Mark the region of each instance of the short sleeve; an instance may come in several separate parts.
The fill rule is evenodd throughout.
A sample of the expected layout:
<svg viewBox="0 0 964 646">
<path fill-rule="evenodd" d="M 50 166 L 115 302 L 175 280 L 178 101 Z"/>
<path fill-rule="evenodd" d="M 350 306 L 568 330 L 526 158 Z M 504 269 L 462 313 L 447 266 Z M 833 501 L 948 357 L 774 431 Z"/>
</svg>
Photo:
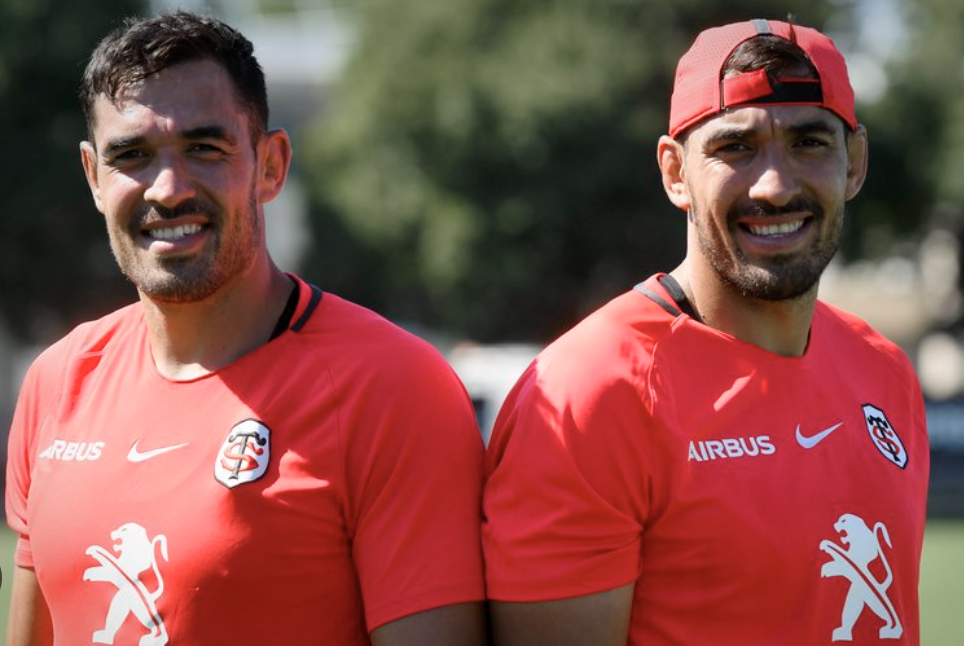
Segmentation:
<svg viewBox="0 0 964 646">
<path fill-rule="evenodd" d="M 31 482 L 31 465 L 37 438 L 52 401 L 56 399 L 57 387 L 53 384 L 43 385 L 41 360 L 37 360 L 29 369 L 24 379 L 8 436 L 5 505 L 6 518 L 9 526 L 19 536 L 14 558 L 15 564 L 22 567 L 33 567 L 27 507 Z"/>
<path fill-rule="evenodd" d="M 521 378 L 503 406 L 486 457 L 483 540 L 489 598 L 504 601 L 543 601 L 593 594 L 625 585 L 639 577 L 641 533 L 647 514 L 648 477 L 638 444 L 642 435 L 640 398 L 633 380 L 614 364 L 602 372 L 594 359 L 589 366 L 561 348 L 554 354 L 540 356 Z"/>
<path fill-rule="evenodd" d="M 361 386 L 362 398 L 351 405 L 345 421 L 345 476 L 350 493 L 348 513 L 353 557 L 363 595 L 368 631 L 407 615 L 442 606 L 485 599 L 480 540 L 482 468 L 482 441 L 468 396 L 454 372 L 434 350 L 426 347 L 414 352 L 405 347 L 391 358 L 371 383 Z"/>
</svg>

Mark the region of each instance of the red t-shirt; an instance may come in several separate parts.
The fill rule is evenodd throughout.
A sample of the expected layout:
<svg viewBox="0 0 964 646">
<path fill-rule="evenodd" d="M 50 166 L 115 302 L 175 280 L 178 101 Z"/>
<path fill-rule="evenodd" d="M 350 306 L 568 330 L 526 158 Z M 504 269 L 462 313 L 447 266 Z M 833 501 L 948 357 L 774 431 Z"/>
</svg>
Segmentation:
<svg viewBox="0 0 964 646">
<path fill-rule="evenodd" d="M 667 304 L 668 310 L 637 290 L 614 299 L 547 348 L 526 371 L 502 408 L 486 457 L 483 539 L 489 597 L 501 601 L 544 601 L 592 594 L 631 584 L 635 587 L 628 644 L 822 644 L 852 636 L 854 643 L 918 643 L 918 575 L 924 528 L 929 456 L 921 391 L 908 361 L 897 348 L 854 317 L 818 302 L 805 356 L 782 357 L 736 339 L 675 311 L 672 299 L 653 276 L 643 286 Z"/>
<path fill-rule="evenodd" d="M 15 563 L 34 568 L 50 609 L 58 643 L 134 643 L 151 634 L 158 644 L 367 644 L 372 629 L 414 612 L 484 598 L 479 540 L 482 446 L 469 399 L 454 373 L 432 347 L 365 309 L 314 289 L 298 280 L 299 300 L 290 330 L 213 374 L 189 381 L 164 380 L 155 369 L 139 304 L 82 326 L 42 354 L 27 374 L 11 430 L 6 508 L 9 525 L 21 535 Z"/>
</svg>

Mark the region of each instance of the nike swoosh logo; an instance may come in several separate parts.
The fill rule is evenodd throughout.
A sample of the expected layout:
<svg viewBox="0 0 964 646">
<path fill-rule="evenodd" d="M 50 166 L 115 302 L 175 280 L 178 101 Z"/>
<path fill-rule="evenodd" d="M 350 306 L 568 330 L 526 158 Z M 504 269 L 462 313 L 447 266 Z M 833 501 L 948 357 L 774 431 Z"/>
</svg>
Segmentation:
<svg viewBox="0 0 964 646">
<path fill-rule="evenodd" d="M 163 454 L 188 446 L 188 443 L 177 444 L 141 452 L 138 449 L 139 439 L 131 447 L 127 455 L 127 459 L 131 462 L 142 462 Z"/>
<path fill-rule="evenodd" d="M 814 447 L 843 424 L 839 423 L 811 436 L 806 436 L 801 433 L 799 424 L 796 429 L 796 438 L 799 444 L 805 449 L 810 449 Z"/>
</svg>

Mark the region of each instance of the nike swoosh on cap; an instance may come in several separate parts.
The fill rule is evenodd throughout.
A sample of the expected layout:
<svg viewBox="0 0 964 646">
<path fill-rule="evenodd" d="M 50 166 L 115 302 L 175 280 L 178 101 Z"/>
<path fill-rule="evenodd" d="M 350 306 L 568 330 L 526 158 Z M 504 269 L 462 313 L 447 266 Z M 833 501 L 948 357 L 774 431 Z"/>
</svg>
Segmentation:
<svg viewBox="0 0 964 646">
<path fill-rule="evenodd" d="M 800 426 L 797 424 L 796 433 L 796 438 L 801 447 L 805 449 L 810 449 L 814 447 L 843 424 L 838 422 L 838 424 L 831 426 L 816 434 L 811 436 L 806 436 L 801 433 Z"/>
<path fill-rule="evenodd" d="M 138 449 L 139 439 L 131 447 L 127 455 L 127 459 L 131 462 L 142 462 L 163 454 L 188 446 L 189 443 L 185 443 L 158 448 L 141 452 Z"/>
</svg>

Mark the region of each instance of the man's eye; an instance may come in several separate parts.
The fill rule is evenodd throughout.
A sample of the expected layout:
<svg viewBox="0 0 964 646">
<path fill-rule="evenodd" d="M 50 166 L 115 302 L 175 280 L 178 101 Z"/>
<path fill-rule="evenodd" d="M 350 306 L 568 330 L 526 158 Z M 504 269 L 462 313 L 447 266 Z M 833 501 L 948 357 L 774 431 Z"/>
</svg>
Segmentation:
<svg viewBox="0 0 964 646">
<path fill-rule="evenodd" d="M 205 143 L 195 143 L 190 146 L 189 150 L 190 152 L 205 153 L 220 153 L 221 149 L 214 145 Z"/>
<path fill-rule="evenodd" d="M 742 142 L 728 142 L 717 147 L 716 152 L 719 154 L 732 154 L 745 152 L 749 150 L 749 146 Z"/>
<path fill-rule="evenodd" d="M 107 164 L 117 166 L 126 166 L 140 163 L 148 157 L 147 153 L 138 149 L 128 149 L 107 156 L 106 161 Z"/>
</svg>

